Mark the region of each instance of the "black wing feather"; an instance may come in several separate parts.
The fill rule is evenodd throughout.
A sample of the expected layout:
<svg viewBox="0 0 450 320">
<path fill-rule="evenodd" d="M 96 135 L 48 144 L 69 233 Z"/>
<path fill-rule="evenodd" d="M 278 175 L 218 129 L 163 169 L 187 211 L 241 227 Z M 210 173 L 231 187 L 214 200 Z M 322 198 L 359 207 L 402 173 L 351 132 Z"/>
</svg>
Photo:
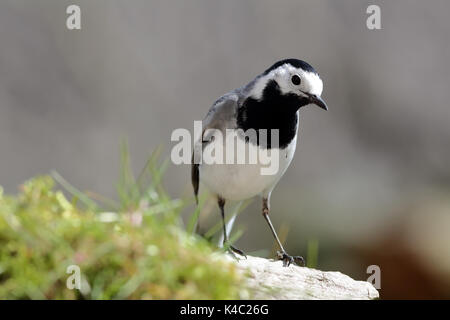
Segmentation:
<svg viewBox="0 0 450 320">
<path fill-rule="evenodd" d="M 191 179 L 194 191 L 195 198 L 196 202 L 196 204 L 198 204 L 198 200 L 199 180 L 199 164 L 194 163 L 194 153 L 192 154 L 191 167 Z"/>
</svg>

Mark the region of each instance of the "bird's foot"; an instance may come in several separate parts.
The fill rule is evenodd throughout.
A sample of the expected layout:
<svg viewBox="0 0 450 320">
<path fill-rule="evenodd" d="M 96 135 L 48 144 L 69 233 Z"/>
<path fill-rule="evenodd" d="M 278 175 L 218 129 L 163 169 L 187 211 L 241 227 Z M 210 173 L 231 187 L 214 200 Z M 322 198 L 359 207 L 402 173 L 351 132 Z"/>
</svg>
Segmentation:
<svg viewBox="0 0 450 320">
<path fill-rule="evenodd" d="M 242 250 L 238 249 L 231 245 L 229 245 L 227 246 L 226 244 L 223 246 L 227 247 L 227 251 L 237 260 L 239 260 L 236 255 L 237 254 L 244 257 L 246 260 L 247 258 L 247 257 L 245 253 Z"/>
<path fill-rule="evenodd" d="M 296 265 L 301 266 L 305 266 L 305 261 L 303 257 L 301 256 L 291 256 L 287 254 L 287 253 L 283 251 L 283 252 L 278 251 L 277 254 L 278 260 L 282 260 L 283 262 L 283 266 L 286 267 L 293 263 Z"/>
</svg>

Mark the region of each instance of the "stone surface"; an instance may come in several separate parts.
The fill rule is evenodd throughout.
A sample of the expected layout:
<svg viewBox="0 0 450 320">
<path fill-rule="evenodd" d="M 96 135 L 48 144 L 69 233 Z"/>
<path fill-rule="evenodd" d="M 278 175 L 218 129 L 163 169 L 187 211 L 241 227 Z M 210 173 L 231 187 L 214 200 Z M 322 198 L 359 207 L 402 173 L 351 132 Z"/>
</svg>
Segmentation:
<svg viewBox="0 0 450 320">
<path fill-rule="evenodd" d="M 236 263 L 242 271 L 250 273 L 249 286 L 254 290 L 254 299 L 287 299 L 291 300 L 304 299 L 365 299 L 363 300 L 375 299 L 379 297 L 379 293 L 370 283 L 363 281 L 357 281 L 339 272 L 325 272 L 313 269 L 292 265 L 288 267 L 283 267 L 282 262 L 250 256 L 246 259 L 241 259 Z"/>
</svg>

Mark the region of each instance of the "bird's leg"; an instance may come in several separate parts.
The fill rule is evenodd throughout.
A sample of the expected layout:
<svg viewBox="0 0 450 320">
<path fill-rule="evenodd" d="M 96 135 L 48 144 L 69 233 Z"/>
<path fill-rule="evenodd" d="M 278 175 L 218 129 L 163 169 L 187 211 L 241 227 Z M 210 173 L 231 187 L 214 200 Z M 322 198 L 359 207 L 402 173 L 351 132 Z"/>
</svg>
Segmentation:
<svg viewBox="0 0 450 320">
<path fill-rule="evenodd" d="M 268 198 L 263 198 L 263 204 L 262 213 L 270 228 L 273 235 L 276 240 L 281 251 L 277 252 L 278 259 L 283 261 L 283 266 L 287 267 L 288 266 L 292 263 L 294 263 L 300 266 L 304 266 L 305 265 L 305 261 L 303 257 L 299 256 L 291 256 L 287 254 L 283 246 L 280 241 L 274 228 L 269 217 L 269 198 L 267 197 Z"/>
<path fill-rule="evenodd" d="M 235 248 L 235 247 L 228 243 L 228 238 L 226 229 L 225 214 L 224 210 L 225 200 L 219 197 L 218 199 L 218 203 L 221 213 L 223 225 L 223 245 L 224 247 L 228 247 L 229 252 L 236 258 L 237 257 L 233 254 L 236 253 L 247 258 L 244 252 L 239 249 Z"/>
</svg>

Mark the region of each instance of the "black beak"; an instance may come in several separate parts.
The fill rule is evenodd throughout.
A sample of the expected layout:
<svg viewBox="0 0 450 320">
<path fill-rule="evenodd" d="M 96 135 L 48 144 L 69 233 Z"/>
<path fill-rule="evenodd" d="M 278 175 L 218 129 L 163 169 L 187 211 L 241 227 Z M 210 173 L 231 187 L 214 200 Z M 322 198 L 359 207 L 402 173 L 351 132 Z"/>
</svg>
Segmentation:
<svg viewBox="0 0 450 320">
<path fill-rule="evenodd" d="M 314 95 L 308 95 L 311 104 L 314 104 L 321 108 L 325 110 L 328 110 L 328 108 L 326 104 L 322 98 L 318 96 Z"/>
</svg>

